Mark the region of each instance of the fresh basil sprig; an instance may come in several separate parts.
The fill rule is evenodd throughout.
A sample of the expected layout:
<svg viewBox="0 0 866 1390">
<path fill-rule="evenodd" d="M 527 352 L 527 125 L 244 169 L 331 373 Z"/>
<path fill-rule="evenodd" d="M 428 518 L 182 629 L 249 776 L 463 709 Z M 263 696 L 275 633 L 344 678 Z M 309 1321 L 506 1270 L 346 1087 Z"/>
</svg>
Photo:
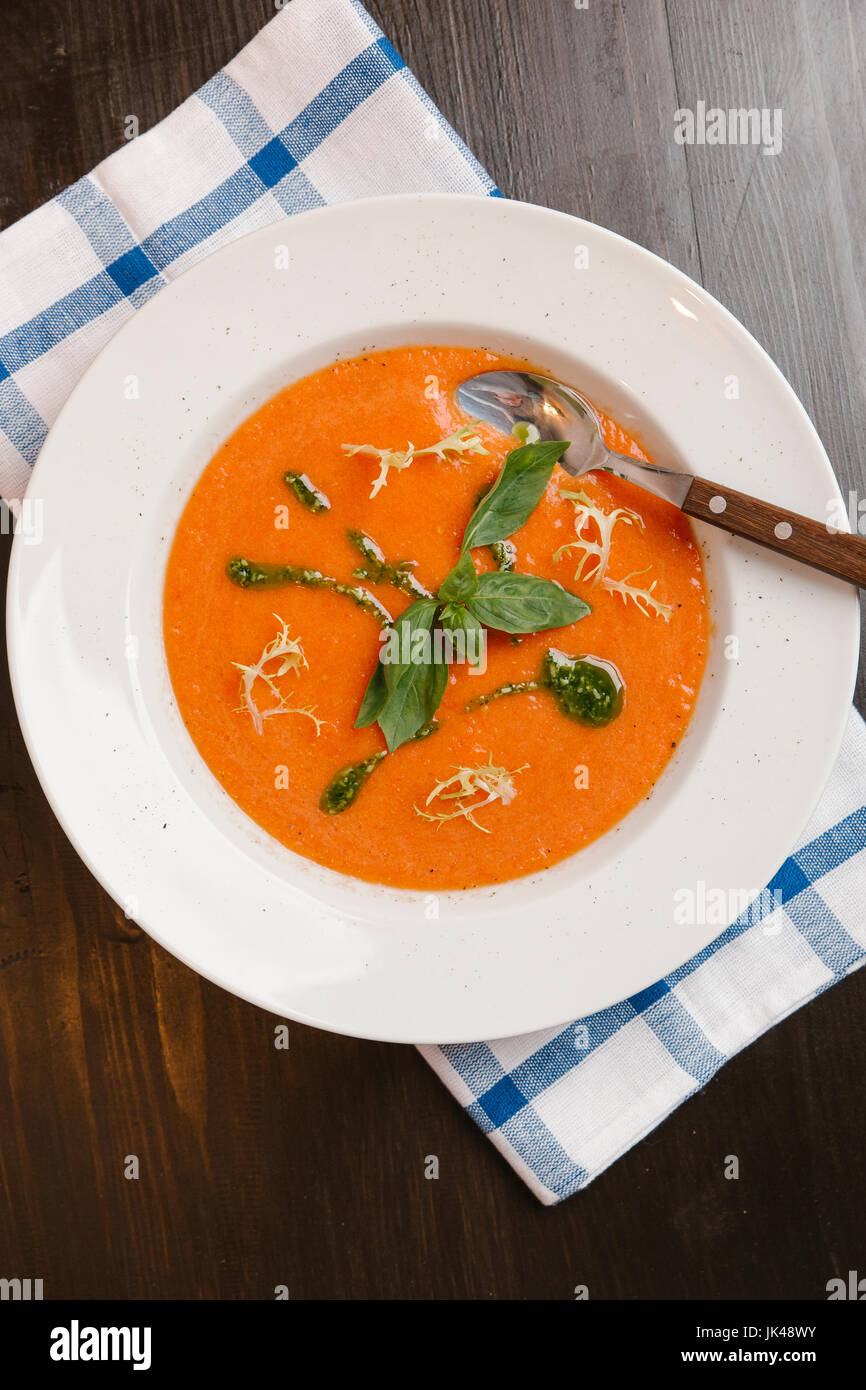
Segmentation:
<svg viewBox="0 0 866 1390">
<path fill-rule="evenodd" d="M 434 717 L 447 685 L 448 667 L 442 641 L 435 641 L 437 627 L 444 632 L 471 634 L 478 643 L 484 626 L 516 635 L 569 625 L 592 611 L 586 603 L 554 581 L 512 571 L 498 571 L 477 575 L 470 549 L 503 541 L 524 525 L 544 494 L 556 463 L 570 445 L 562 440 L 528 444 L 511 451 L 496 482 L 478 502 L 464 532 L 459 559 L 434 598 L 415 601 L 389 629 L 385 649 L 370 680 L 355 725 L 361 728 L 377 721 L 391 753 Z"/>
<path fill-rule="evenodd" d="M 466 603 L 467 611 L 485 626 L 513 634 L 525 634 L 568 625 L 585 616 L 591 610 L 585 602 L 556 583 L 540 577 L 515 572 L 495 571 L 479 575 L 477 591 Z"/>
<path fill-rule="evenodd" d="M 461 547 L 461 554 L 473 547 L 490 544 L 506 539 L 523 526 L 540 501 L 549 481 L 556 463 L 569 447 L 569 442 L 548 441 L 521 446 L 510 453 L 495 484 L 478 502 L 466 528 Z"/>
<path fill-rule="evenodd" d="M 447 681 L 447 667 L 431 659 L 429 636 L 439 605 L 432 599 L 413 602 L 396 621 L 388 634 L 389 654 L 394 658 L 384 662 L 381 656 L 367 689 L 355 726 L 364 727 L 378 720 L 390 752 L 412 736 L 435 712 L 444 692 L 441 665 Z"/>
<path fill-rule="evenodd" d="M 449 602 L 456 601 L 464 601 L 472 597 L 478 586 L 478 578 L 470 552 L 465 543 L 460 558 L 455 566 L 446 577 L 439 589 L 439 598 L 443 601 Z"/>
<path fill-rule="evenodd" d="M 463 603 L 448 603 L 441 609 L 438 619 L 438 624 L 444 631 L 454 634 L 463 633 L 466 651 L 475 653 L 473 664 L 480 665 L 483 651 L 483 626 L 479 619 Z"/>
</svg>

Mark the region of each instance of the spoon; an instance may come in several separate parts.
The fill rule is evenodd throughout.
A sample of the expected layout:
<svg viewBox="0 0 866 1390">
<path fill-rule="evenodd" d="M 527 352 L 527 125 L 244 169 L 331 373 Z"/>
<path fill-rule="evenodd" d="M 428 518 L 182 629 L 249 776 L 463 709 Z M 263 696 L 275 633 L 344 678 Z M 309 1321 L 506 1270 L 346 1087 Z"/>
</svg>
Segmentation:
<svg viewBox="0 0 866 1390">
<path fill-rule="evenodd" d="M 546 376 L 514 371 L 494 371 L 480 374 L 459 385 L 456 399 L 463 410 L 509 434 L 518 422 L 536 426 L 540 440 L 570 440 L 570 445 L 559 464 L 574 477 L 602 468 L 667 499 L 688 515 L 862 587 L 866 587 L 866 540 L 854 535 L 831 530 L 826 522 L 816 521 L 697 476 L 610 451 L 604 443 L 599 418 L 590 402 L 577 390 Z"/>
</svg>

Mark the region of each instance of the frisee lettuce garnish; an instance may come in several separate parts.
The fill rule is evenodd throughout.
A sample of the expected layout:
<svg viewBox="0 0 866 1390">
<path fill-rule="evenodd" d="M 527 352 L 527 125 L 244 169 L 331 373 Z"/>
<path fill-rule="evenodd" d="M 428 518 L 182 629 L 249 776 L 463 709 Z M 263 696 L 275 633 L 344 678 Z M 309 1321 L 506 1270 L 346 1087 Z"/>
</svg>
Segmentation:
<svg viewBox="0 0 866 1390">
<path fill-rule="evenodd" d="M 257 661 L 250 664 L 232 663 L 241 673 L 240 693 L 242 702 L 238 712 L 248 712 L 257 733 L 263 734 L 263 720 L 271 716 L 291 713 L 301 715 L 312 721 L 316 727 L 317 737 L 326 722 L 315 715 L 316 706 L 307 707 L 291 706 L 286 695 L 276 683 L 289 672 L 295 672 L 308 665 L 300 641 L 291 637 L 287 625 L 283 619 L 273 614 L 281 628 L 276 637 L 266 644 Z M 256 692 L 258 682 L 262 682 L 276 702 L 261 709 L 257 703 Z"/>
<path fill-rule="evenodd" d="M 370 445 L 343 444 L 342 449 L 348 456 L 367 455 L 379 460 L 379 473 L 373 483 L 370 495 L 372 500 L 386 484 L 391 471 L 401 471 L 409 467 L 415 458 L 425 455 L 433 455 L 443 460 L 450 454 L 458 457 L 465 454 L 485 456 L 488 452 L 476 431 L 479 421 L 473 421 L 457 430 L 447 437 L 430 446 L 416 449 L 410 441 L 406 450 L 383 449 Z"/>
<path fill-rule="evenodd" d="M 563 545 L 554 552 L 553 558 L 556 562 L 565 554 L 574 549 L 582 551 L 574 579 L 588 581 L 620 596 L 626 606 L 630 599 L 644 616 L 661 616 L 667 623 L 674 609 L 663 602 L 654 594 L 657 581 L 644 588 L 629 584 L 637 575 L 647 573 L 651 566 L 644 570 L 631 573 L 621 580 L 613 578 L 607 572 L 611 553 L 613 533 L 618 522 L 644 529 L 643 519 L 634 511 L 620 507 L 607 511 L 595 504 L 583 490 L 573 491 L 559 489 L 561 496 L 573 502 L 575 509 L 574 524 L 578 539 Z M 597 539 L 592 539 L 587 529 L 591 522 L 595 526 Z"/>
<path fill-rule="evenodd" d="M 613 532 L 618 522 L 643 528 L 642 517 L 629 509 L 619 507 L 609 512 L 594 504 L 591 499 L 583 490 L 573 491 L 560 488 L 559 495 L 573 503 L 575 509 L 574 524 L 577 539 L 564 544 L 554 552 L 553 558 L 555 562 L 573 548 L 582 551 L 574 579 L 578 581 L 585 580 L 597 584 L 604 579 L 610 557 Z M 595 525 L 598 539 L 592 539 L 587 531 L 591 522 Z"/>
<path fill-rule="evenodd" d="M 651 567 L 647 567 L 645 570 L 631 573 L 621 580 L 616 580 L 606 576 L 602 583 L 611 593 L 620 594 L 626 607 L 630 599 L 645 616 L 659 615 L 666 622 L 670 621 L 674 607 L 663 602 L 653 594 L 658 581 L 654 580 L 647 588 L 641 588 L 628 583 L 639 574 L 647 573 Z"/>
<path fill-rule="evenodd" d="M 454 802 L 454 809 L 431 811 L 414 806 L 416 813 L 423 818 L 435 822 L 438 828 L 447 821 L 463 818 L 483 833 L 491 833 L 489 827 L 480 824 L 474 817 L 486 806 L 497 800 L 507 806 L 513 801 L 516 794 L 513 778 L 528 768 L 528 763 L 510 772 L 503 767 L 494 766 L 491 753 L 488 764 L 473 767 L 467 766 L 461 767 L 450 777 L 436 784 L 426 799 L 425 809 L 435 801 Z"/>
</svg>

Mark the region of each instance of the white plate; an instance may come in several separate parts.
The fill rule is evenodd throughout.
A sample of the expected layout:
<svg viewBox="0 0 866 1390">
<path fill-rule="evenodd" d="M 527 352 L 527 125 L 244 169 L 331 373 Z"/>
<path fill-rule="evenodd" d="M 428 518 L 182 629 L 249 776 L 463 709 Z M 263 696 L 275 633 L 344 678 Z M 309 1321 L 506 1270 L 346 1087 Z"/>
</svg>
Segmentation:
<svg viewBox="0 0 866 1390">
<path fill-rule="evenodd" d="M 213 255 L 147 304 L 112 340 L 73 393 L 41 452 L 30 491 L 44 503 L 43 544 L 15 543 L 9 590 L 9 635 L 14 691 L 27 743 L 46 793 L 74 846 L 113 897 L 161 944 L 208 978 L 275 1013 L 346 1033 L 407 1042 L 493 1038 L 556 1024 L 629 996 L 673 969 L 719 934 L 720 924 L 675 925 L 675 893 L 682 888 L 758 891 L 781 864 L 814 807 L 837 753 L 854 683 L 859 619 L 854 590 L 705 527 L 701 533 L 712 606 L 712 643 L 704 685 L 691 728 L 653 794 L 602 840 L 549 871 L 508 885 L 433 898 L 358 883 L 295 856 L 256 827 L 222 791 L 191 744 L 172 699 L 161 640 L 161 592 L 169 542 L 190 489 L 219 444 L 244 418 L 287 382 L 366 347 L 418 343 L 475 345 L 524 354 L 580 388 L 642 438 L 652 454 L 819 518 L 839 495 L 828 460 L 805 413 L 777 369 L 746 331 L 702 289 L 652 254 L 596 226 L 538 207 L 472 197 L 408 196 L 313 211 L 258 231 Z M 739 660 L 725 659 L 726 637 L 738 638 Z"/>
</svg>

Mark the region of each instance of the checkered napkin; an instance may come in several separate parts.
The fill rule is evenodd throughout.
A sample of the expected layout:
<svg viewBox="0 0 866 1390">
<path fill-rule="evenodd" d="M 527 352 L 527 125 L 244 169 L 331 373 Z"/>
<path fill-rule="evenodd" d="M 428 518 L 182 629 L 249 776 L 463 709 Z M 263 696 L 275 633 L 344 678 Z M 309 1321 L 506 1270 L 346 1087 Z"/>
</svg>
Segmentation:
<svg viewBox="0 0 866 1390">
<path fill-rule="evenodd" d="M 444 191 L 496 195 L 493 182 L 446 123 L 357 0 L 291 0 L 237 58 L 153 131 L 138 137 L 58 197 L 0 234 L 0 492 L 15 508 L 45 436 L 71 389 L 108 338 L 152 295 L 195 262 L 238 235 L 292 213 L 335 202 L 391 192 Z M 776 875 L 765 916 L 735 925 L 681 969 L 641 994 L 566 1027 L 485 1044 L 421 1048 L 423 1055 L 540 1199 L 549 1205 L 578 1190 L 656 1125 L 744 1045 L 864 961 L 866 927 L 859 900 L 866 841 L 866 729 L 853 713 L 837 770 L 801 846 Z"/>
<path fill-rule="evenodd" d="M 398 192 L 496 193 L 495 185 L 447 123 L 357 0 L 291 0 L 233 61 L 156 128 L 136 138 L 56 198 L 0 234 L 0 496 L 19 500 L 46 434 L 75 383 L 106 342 L 142 304 L 189 267 L 236 237 L 288 215 L 337 202 Z"/>
<path fill-rule="evenodd" d="M 727 1060 L 793 1011 L 863 964 L 866 957 L 866 806 L 866 724 L 852 709 L 837 766 L 801 842 L 750 910 L 683 966 L 635 996 L 568 1025 L 488 1043 L 421 1047 L 423 1054 L 467 1110 L 542 1202 L 550 1206 L 584 1187 L 710 1079 Z"/>
</svg>

